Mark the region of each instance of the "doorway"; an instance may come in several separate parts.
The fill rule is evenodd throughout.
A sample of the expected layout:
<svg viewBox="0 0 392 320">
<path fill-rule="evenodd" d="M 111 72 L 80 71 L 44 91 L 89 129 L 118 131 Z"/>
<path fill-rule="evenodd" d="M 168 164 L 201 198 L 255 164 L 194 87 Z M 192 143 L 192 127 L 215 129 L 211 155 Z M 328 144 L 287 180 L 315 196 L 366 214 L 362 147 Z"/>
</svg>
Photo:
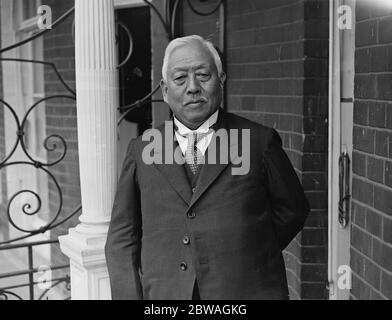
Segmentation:
<svg viewBox="0 0 392 320">
<path fill-rule="evenodd" d="M 116 10 L 116 19 L 117 23 L 116 38 L 118 54 L 119 72 L 119 95 L 120 107 L 128 106 L 145 97 L 151 92 L 151 85 L 152 81 L 151 72 L 151 25 L 150 10 L 148 6 L 143 5 L 133 6 L 129 7 L 121 7 Z M 120 169 L 122 164 L 129 141 L 141 134 L 152 126 L 152 118 L 151 103 L 144 105 L 129 112 L 119 128 L 118 163 Z"/>
</svg>

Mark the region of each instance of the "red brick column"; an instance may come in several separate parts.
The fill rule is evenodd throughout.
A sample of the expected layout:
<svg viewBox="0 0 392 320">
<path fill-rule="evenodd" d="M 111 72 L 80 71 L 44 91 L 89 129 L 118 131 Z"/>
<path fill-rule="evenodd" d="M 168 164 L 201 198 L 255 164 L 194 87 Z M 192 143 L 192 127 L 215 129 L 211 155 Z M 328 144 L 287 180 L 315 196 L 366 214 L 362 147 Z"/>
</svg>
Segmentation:
<svg viewBox="0 0 392 320">
<path fill-rule="evenodd" d="M 63 207 L 60 218 L 64 218 L 74 210 L 81 203 L 79 171 L 77 131 L 76 112 L 76 103 L 68 99 L 54 99 L 46 102 L 46 124 L 47 136 L 54 134 L 58 134 L 64 138 L 67 144 L 67 155 L 59 164 L 49 169 L 52 174 L 56 177 L 62 191 L 63 201 Z M 75 87 L 75 50 L 73 34 L 72 35 L 74 15 L 72 15 L 45 35 L 43 43 L 44 51 L 44 60 L 55 64 L 59 72 L 69 86 L 74 89 Z M 45 67 L 44 81 L 45 85 L 45 96 L 60 95 L 70 95 L 61 83 L 52 68 Z M 68 10 L 74 6 L 74 1 L 49 0 L 44 3 L 52 8 L 53 21 L 56 20 Z M 59 198 L 57 190 L 52 180 L 49 178 L 49 204 L 50 214 L 53 215 L 57 212 L 59 204 Z M 56 238 L 67 233 L 69 228 L 76 226 L 78 222 L 78 215 L 52 230 L 52 238 Z M 52 264 L 64 264 L 69 263 L 69 259 L 62 253 L 58 246 L 52 246 L 51 249 Z M 62 155 L 61 143 L 57 143 L 59 148 L 58 152 L 47 152 L 48 157 L 48 161 L 52 162 L 58 159 Z M 54 276 L 64 276 L 64 270 L 55 272 Z M 69 274 L 68 269 L 65 273 Z"/>
<path fill-rule="evenodd" d="M 78 158 L 77 123 L 76 122 L 76 105 L 74 101 L 67 99 L 55 99 L 46 102 L 47 125 L 47 135 L 57 134 L 62 136 L 67 141 L 67 155 L 63 161 L 50 169 L 60 184 L 63 194 L 63 214 L 71 213 L 80 202 L 80 188 Z M 46 34 L 44 38 L 44 60 L 55 64 L 59 72 L 70 87 L 75 89 L 75 48 L 73 34 L 73 21 L 74 17 L 73 15 Z M 58 95 L 56 94 L 70 95 L 61 83 L 52 68 L 45 67 L 45 96 Z M 52 9 L 53 17 L 53 22 L 57 19 L 74 5 L 74 1 L 49 0 L 45 4 L 49 5 Z M 58 208 L 58 194 L 52 181 L 49 179 L 50 201 L 50 212 L 55 213 Z M 76 226 L 77 220 L 76 217 L 74 220 L 64 224 L 55 229 L 58 234 L 63 234 L 72 226 Z M 57 160 L 62 150 L 58 152 L 47 152 L 50 161 Z"/>
</svg>

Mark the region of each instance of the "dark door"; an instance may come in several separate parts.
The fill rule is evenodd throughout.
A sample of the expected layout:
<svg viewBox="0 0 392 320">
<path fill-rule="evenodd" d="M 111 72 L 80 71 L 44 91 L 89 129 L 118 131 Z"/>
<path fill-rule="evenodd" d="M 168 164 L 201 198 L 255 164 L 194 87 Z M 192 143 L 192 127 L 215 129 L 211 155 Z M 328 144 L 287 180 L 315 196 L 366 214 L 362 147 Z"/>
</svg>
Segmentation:
<svg viewBox="0 0 392 320">
<path fill-rule="evenodd" d="M 132 52 L 126 63 L 120 67 L 119 71 L 120 99 L 120 106 L 127 106 L 139 100 L 148 95 L 151 91 L 151 43 L 150 20 L 150 11 L 148 6 L 120 9 L 116 11 L 117 25 L 117 34 L 119 63 L 124 62 L 129 54 L 131 46 Z M 146 104 L 139 108 L 136 108 L 127 115 L 126 120 L 133 123 L 137 123 L 137 128 L 138 134 L 143 133 L 146 129 L 151 128 L 152 119 L 151 108 L 151 104 Z"/>
</svg>

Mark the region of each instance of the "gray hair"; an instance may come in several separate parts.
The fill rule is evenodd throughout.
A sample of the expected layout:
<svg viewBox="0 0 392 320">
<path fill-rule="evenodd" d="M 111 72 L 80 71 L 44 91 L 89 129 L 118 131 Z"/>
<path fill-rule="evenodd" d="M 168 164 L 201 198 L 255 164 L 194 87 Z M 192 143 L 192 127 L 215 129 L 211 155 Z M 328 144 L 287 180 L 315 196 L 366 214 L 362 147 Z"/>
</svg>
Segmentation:
<svg viewBox="0 0 392 320">
<path fill-rule="evenodd" d="M 223 72 L 222 62 L 218 52 L 210 41 L 206 40 L 198 35 L 190 35 L 192 36 L 187 36 L 175 39 L 170 42 L 166 48 L 163 62 L 162 73 L 163 80 L 167 81 L 167 73 L 169 58 L 173 51 L 177 48 L 193 42 L 198 42 L 202 44 L 211 54 L 214 60 L 217 70 L 219 76 L 221 76 Z"/>
</svg>

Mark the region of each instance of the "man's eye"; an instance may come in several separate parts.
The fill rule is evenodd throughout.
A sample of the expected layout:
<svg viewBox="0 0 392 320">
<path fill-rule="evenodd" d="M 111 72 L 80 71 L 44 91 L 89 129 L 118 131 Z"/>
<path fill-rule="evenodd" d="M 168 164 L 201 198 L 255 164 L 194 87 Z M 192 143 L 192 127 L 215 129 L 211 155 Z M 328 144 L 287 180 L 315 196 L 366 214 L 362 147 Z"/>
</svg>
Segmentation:
<svg viewBox="0 0 392 320">
<path fill-rule="evenodd" d="M 209 80 L 210 76 L 209 74 L 203 73 L 199 73 L 201 74 L 197 74 L 197 76 L 200 80 L 205 81 Z"/>
<path fill-rule="evenodd" d="M 181 81 L 185 80 L 186 76 L 184 75 L 180 75 L 182 76 L 178 76 L 173 79 L 176 81 Z"/>
</svg>

